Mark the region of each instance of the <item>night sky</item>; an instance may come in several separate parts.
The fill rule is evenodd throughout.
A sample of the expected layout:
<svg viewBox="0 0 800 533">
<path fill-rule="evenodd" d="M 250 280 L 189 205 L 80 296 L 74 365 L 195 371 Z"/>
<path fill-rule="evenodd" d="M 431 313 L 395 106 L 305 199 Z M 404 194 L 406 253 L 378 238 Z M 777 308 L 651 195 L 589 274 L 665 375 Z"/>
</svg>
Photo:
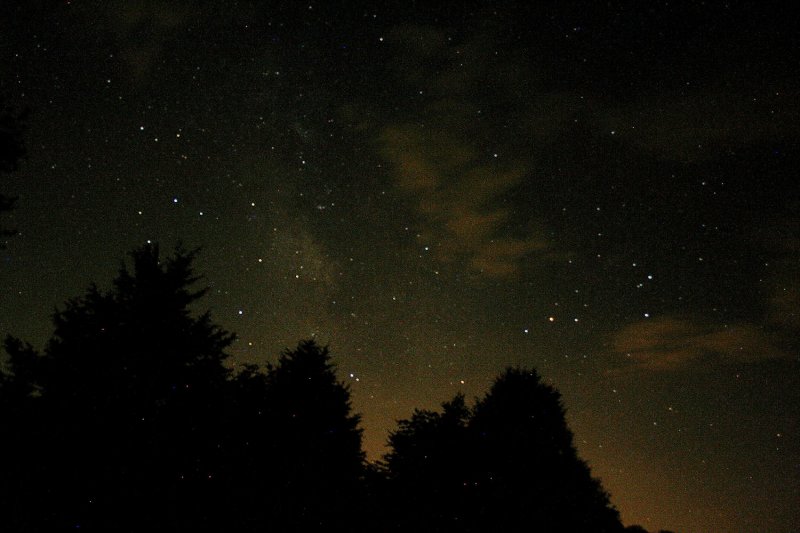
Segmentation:
<svg viewBox="0 0 800 533">
<path fill-rule="evenodd" d="M 2 3 L 0 19 L 0 92 L 14 109 L 29 110 L 24 139 L 29 154 L 18 172 L 1 176 L 0 193 L 18 197 L 18 208 L 0 222 L 19 231 L 0 253 L 0 329 L 41 346 L 51 332 L 50 315 L 65 299 L 82 294 L 92 281 L 107 288 L 128 251 L 146 242 L 204 248 L 196 267 L 212 290 L 203 302 L 216 322 L 239 335 L 232 351 L 236 364 L 274 362 L 282 349 L 312 336 L 330 345 L 340 378 L 351 386 L 355 410 L 363 415 L 366 451 L 377 460 L 390 430 L 415 407 L 434 408 L 461 390 L 470 398 L 481 395 L 507 364 L 534 367 L 562 392 L 580 455 L 588 461 L 627 523 L 686 532 L 790 532 L 800 525 L 800 183 L 798 179 L 798 32 L 791 16 L 773 8 L 718 2 L 684 2 L 488 3 L 464 2 L 449 10 L 413 0 L 395 8 L 317 2 L 35 1 Z"/>
</svg>

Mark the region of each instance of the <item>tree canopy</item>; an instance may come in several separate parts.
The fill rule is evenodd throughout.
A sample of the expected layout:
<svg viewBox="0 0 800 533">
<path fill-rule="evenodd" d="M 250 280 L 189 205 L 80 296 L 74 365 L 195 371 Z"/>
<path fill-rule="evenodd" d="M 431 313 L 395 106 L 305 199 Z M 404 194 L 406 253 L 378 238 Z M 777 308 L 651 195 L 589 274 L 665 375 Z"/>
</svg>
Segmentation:
<svg viewBox="0 0 800 533">
<path fill-rule="evenodd" d="M 398 430 L 391 434 L 389 441 L 391 449 L 385 458 L 387 474 L 395 483 L 397 505 L 394 510 L 405 530 L 456 531 L 482 531 L 614 532 L 622 529 L 618 514 L 598 481 L 591 477 L 589 468 L 577 455 L 558 391 L 543 383 L 536 371 L 510 368 L 497 378 L 489 392 L 470 409 L 461 395 L 442 405 L 442 412 L 416 411 L 409 420 L 400 420 Z M 412 510 L 403 507 L 409 499 L 415 501 Z"/>
<path fill-rule="evenodd" d="M 206 293 L 192 267 L 197 252 L 177 248 L 171 256 L 162 258 L 158 246 L 148 245 L 132 251 L 129 265 L 123 264 L 108 291 L 93 285 L 53 314 L 53 333 L 41 352 L 11 335 L 4 341 L 9 363 L 0 372 L 0 480 L 0 515 L 7 531 L 93 530 L 98 531 L 339 531 L 504 532 L 527 531 L 569 532 L 622 532 L 619 517 L 599 483 L 576 453 L 559 393 L 533 370 L 507 369 L 471 407 L 461 394 L 442 404 L 441 411 L 417 410 L 388 437 L 389 451 L 379 465 L 365 463 L 359 416 L 352 411 L 349 388 L 339 381 L 328 348 L 308 339 L 282 353 L 276 363 L 232 372 L 228 352 L 236 337 L 213 322 L 209 313 L 192 311 Z"/>
<path fill-rule="evenodd" d="M 194 317 L 189 308 L 207 292 L 191 288 L 199 280 L 190 267 L 197 253 L 177 249 L 173 256 L 162 260 L 157 246 L 146 246 L 132 252 L 132 270 L 123 265 L 108 292 L 91 285 L 85 295 L 70 300 L 53 316 L 54 332 L 41 354 L 13 336 L 5 340 L 10 372 L 0 374 L 3 434 L 4 478 L 3 504 L 7 512 L 13 505 L 16 529 L 102 528 L 106 530 L 146 531 L 167 523 L 176 528 L 220 530 L 240 520 L 238 531 L 257 525 L 248 512 L 231 517 L 229 507 L 248 500 L 254 508 L 272 508 L 271 522 L 291 516 L 327 524 L 333 521 L 331 506 L 318 503 L 339 500 L 328 496 L 344 486 L 354 491 L 363 460 L 358 416 L 352 416 L 348 390 L 336 381 L 328 350 L 306 340 L 264 372 L 252 367 L 235 376 L 225 364 L 234 335 L 214 324 L 207 312 Z M 301 494 L 311 502 L 296 513 Z"/>
</svg>

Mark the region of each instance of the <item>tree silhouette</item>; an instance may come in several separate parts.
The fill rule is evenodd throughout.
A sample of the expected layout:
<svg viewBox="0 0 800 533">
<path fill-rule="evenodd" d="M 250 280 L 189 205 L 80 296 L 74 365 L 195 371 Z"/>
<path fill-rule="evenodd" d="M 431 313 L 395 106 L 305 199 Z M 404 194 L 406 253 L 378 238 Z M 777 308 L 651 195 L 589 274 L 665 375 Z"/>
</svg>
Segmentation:
<svg viewBox="0 0 800 533">
<path fill-rule="evenodd" d="M 390 450 L 385 459 L 389 480 L 395 484 L 400 503 L 395 512 L 399 530 L 504 532 L 527 531 L 569 532 L 612 532 L 623 531 L 618 515 L 598 481 L 591 477 L 588 466 L 577 456 L 558 391 L 542 382 L 535 371 L 509 369 L 497 379 L 489 392 L 469 411 L 460 397 L 444 405 L 442 414 L 425 411 L 416 411 L 411 419 L 399 422 L 399 429 L 389 437 Z"/>
<path fill-rule="evenodd" d="M 269 444 L 269 452 L 272 458 L 271 485 L 273 501 L 281 503 L 271 510 L 274 523 L 283 531 L 302 531 L 319 530 L 352 531 L 357 530 L 357 522 L 353 520 L 352 509 L 358 504 L 360 480 L 364 472 L 364 455 L 361 449 L 361 433 L 358 416 L 351 413 L 349 389 L 337 380 L 327 347 L 320 347 L 312 340 L 300 342 L 296 349 L 284 351 L 276 366 L 269 368 L 267 374 L 265 407 L 267 414 L 266 424 L 274 431 L 274 437 Z"/>
<path fill-rule="evenodd" d="M 590 531 L 594 532 L 617 531 L 621 529 L 618 514 L 610 505 L 609 499 L 597 480 L 591 477 L 589 468 L 578 456 L 573 444 L 573 436 L 566 423 L 560 393 L 554 388 L 541 382 L 540 376 L 533 370 L 508 369 L 495 382 L 486 396 L 476 404 L 470 426 L 478 440 L 478 455 L 482 461 L 481 470 L 485 478 L 477 482 L 487 490 L 481 495 L 487 506 L 480 521 L 486 528 L 490 526 L 505 531 L 521 531 L 530 529 L 531 524 L 545 531 Z"/>
<path fill-rule="evenodd" d="M 282 353 L 276 365 L 246 366 L 235 375 L 226 364 L 233 335 L 212 323 L 208 313 L 194 315 L 190 309 L 207 291 L 191 289 L 198 280 L 191 267 L 196 254 L 179 249 L 163 260 L 157 246 L 145 246 L 132 252 L 132 268 L 123 265 L 108 291 L 91 286 L 82 297 L 72 299 L 53 315 L 54 332 L 41 354 L 13 336 L 6 339 L 7 371 L 0 370 L 0 511 L 4 531 L 55 531 L 73 529 L 104 531 L 273 531 L 566 532 L 623 532 L 618 515 L 601 486 L 576 453 L 559 394 L 533 371 L 510 369 L 496 379 L 489 392 L 470 409 L 461 395 L 443 404 L 440 412 L 417 410 L 389 436 L 390 451 L 379 466 L 365 466 L 359 416 L 352 413 L 349 388 L 337 380 L 329 350 L 309 339 Z"/>
<path fill-rule="evenodd" d="M 206 292 L 189 289 L 197 280 L 190 267 L 196 253 L 177 249 L 174 257 L 161 261 L 157 246 L 146 246 L 133 252 L 133 273 L 123 266 L 109 291 L 103 292 L 93 285 L 82 298 L 71 299 L 53 318 L 55 330 L 42 355 L 10 336 L 4 345 L 10 356 L 10 374 L 3 374 L 2 395 L 4 403 L 23 415 L 3 418 L 22 435 L 21 441 L 5 443 L 6 462 L 15 465 L 6 487 L 18 486 L 18 497 L 3 503 L 18 503 L 19 529 L 89 528 L 136 531 L 167 524 L 212 522 L 214 500 L 214 476 L 220 464 L 229 371 L 223 364 L 232 335 L 211 323 L 208 313 L 193 318 L 188 307 Z"/>
<path fill-rule="evenodd" d="M 337 380 L 329 351 L 310 340 L 282 353 L 277 364 L 263 371 L 252 365 L 235 374 L 225 365 L 233 335 L 212 323 L 208 312 L 195 317 L 189 310 L 207 291 L 191 289 L 198 280 L 190 267 L 197 253 L 177 249 L 172 257 L 161 259 L 158 246 L 145 246 L 132 252 L 132 270 L 123 265 L 108 292 L 91 285 L 84 296 L 70 300 L 53 316 L 54 332 L 41 354 L 14 337 L 5 339 L 9 372 L 0 371 L 0 502 L 5 531 L 45 531 L 71 529 L 106 531 L 265 531 L 358 531 L 361 525 L 350 516 L 363 496 L 364 459 L 358 416 L 351 413 L 349 389 Z"/>
<path fill-rule="evenodd" d="M 43 442 L 33 437 L 37 423 L 40 423 L 39 403 L 35 396 L 37 391 L 30 377 L 22 369 L 15 375 L 8 374 L 0 367 L 0 517 L 4 524 L 4 529 L 11 531 L 33 531 L 37 529 L 28 523 L 31 519 L 30 495 L 34 493 L 34 488 L 42 478 L 42 463 L 36 460 L 42 457 Z M 13 354 L 8 366 L 15 367 L 15 359 L 33 356 L 32 348 L 14 340 L 8 340 L 6 345 Z"/>
<path fill-rule="evenodd" d="M 425 410 L 415 410 L 410 419 L 398 421 L 398 430 L 390 434 L 388 445 L 392 450 L 383 458 L 389 482 L 389 490 L 384 492 L 389 501 L 387 513 L 398 530 L 449 531 L 469 531 L 469 510 L 472 505 L 474 471 L 472 467 L 474 444 L 467 426 L 471 414 L 465 403 L 463 395 L 458 395 L 452 401 L 442 404 L 442 413 Z"/>
</svg>

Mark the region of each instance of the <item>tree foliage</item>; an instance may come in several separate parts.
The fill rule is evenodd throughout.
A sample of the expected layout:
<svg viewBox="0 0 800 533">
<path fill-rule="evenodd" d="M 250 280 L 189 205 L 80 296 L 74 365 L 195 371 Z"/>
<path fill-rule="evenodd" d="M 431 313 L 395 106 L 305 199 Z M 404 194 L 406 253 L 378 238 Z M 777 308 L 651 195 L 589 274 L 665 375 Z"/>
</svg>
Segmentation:
<svg viewBox="0 0 800 533">
<path fill-rule="evenodd" d="M 337 381 L 328 350 L 309 340 L 301 342 L 295 350 L 287 350 L 281 356 L 277 365 L 268 369 L 267 376 L 267 400 L 268 425 L 284 437 L 272 442 L 270 453 L 275 459 L 272 474 L 278 481 L 276 488 L 281 494 L 282 506 L 272 511 L 284 531 L 306 531 L 320 527 L 337 531 L 351 530 L 353 501 L 358 491 L 364 459 L 361 447 L 361 431 L 358 426 L 360 417 L 352 415 L 348 389 Z"/>
<path fill-rule="evenodd" d="M 391 505 L 387 511 L 401 530 L 446 531 L 469 531 L 467 521 L 474 494 L 472 455 L 474 450 L 468 428 L 470 412 L 462 395 L 458 395 L 452 401 L 442 404 L 442 413 L 425 410 L 415 410 L 410 419 L 399 421 L 397 430 L 389 436 L 390 451 L 384 458 L 386 470 L 390 484 L 388 500 L 402 505 Z"/>
<path fill-rule="evenodd" d="M 402 505 L 413 497 L 415 507 L 426 506 L 420 515 L 399 506 L 394 509 L 404 530 L 445 531 L 482 531 L 614 532 L 622 529 L 618 515 L 597 480 L 591 477 L 589 468 L 577 455 L 558 391 L 543 383 L 535 371 L 509 369 L 494 382 L 490 391 L 471 408 L 467 408 L 461 395 L 443 405 L 442 412 L 416 411 L 411 419 L 402 421 L 389 440 L 391 449 L 385 458 L 388 476 L 395 481 Z"/>
<path fill-rule="evenodd" d="M 18 450 L 19 478 L 25 480 L 27 469 L 36 468 L 48 484 L 33 483 L 24 491 L 43 509 L 28 509 L 31 519 L 50 527 L 106 527 L 125 518 L 132 530 L 159 521 L 170 521 L 175 497 L 185 484 L 200 498 L 207 489 L 190 483 L 211 478 L 219 463 L 218 440 L 224 419 L 229 371 L 223 364 L 233 336 L 212 323 L 208 314 L 193 318 L 187 308 L 205 293 L 189 289 L 197 279 L 190 268 L 195 253 L 177 250 L 175 256 L 161 262 L 157 246 L 147 246 L 132 253 L 133 272 L 123 267 L 107 293 L 92 285 L 83 297 L 71 299 L 53 316 L 54 332 L 41 354 L 11 336 L 4 343 L 10 358 L 11 375 L 4 376 L 5 388 L 26 404 L 26 445 L 36 441 L 34 448 Z"/>
<path fill-rule="evenodd" d="M 225 364 L 234 335 L 213 324 L 208 313 L 193 316 L 189 308 L 206 293 L 191 287 L 198 280 L 190 268 L 196 254 L 178 249 L 173 257 L 161 260 L 157 246 L 147 246 L 132 253 L 132 271 L 123 266 L 108 292 L 93 286 L 81 297 L 72 299 L 53 316 L 54 332 L 41 354 L 12 336 L 5 341 L 10 372 L 0 374 L 4 467 L 2 502 L 7 513 L 14 508 L 12 530 L 56 530 L 77 528 L 110 531 L 149 531 L 166 527 L 181 530 L 223 530 L 235 523 L 237 532 L 256 528 L 266 520 L 298 529 L 307 524 L 337 524 L 333 504 L 355 489 L 363 461 L 358 417 L 350 413 L 349 391 L 336 381 L 328 350 L 308 340 L 263 372 L 251 366 L 235 376 Z M 241 502 L 248 502 L 258 511 L 230 514 Z"/>
<path fill-rule="evenodd" d="M 53 314 L 53 334 L 41 352 L 11 336 L 4 342 L 9 361 L 0 375 L 0 510 L 4 531 L 247 531 L 325 532 L 396 531 L 441 532 L 622 532 L 619 517 L 602 488 L 576 453 L 559 393 L 533 371 L 510 369 L 497 378 L 488 393 L 470 408 L 462 394 L 443 404 L 441 411 L 417 410 L 389 436 L 389 451 L 380 465 L 365 464 L 359 415 L 353 414 L 348 387 L 339 381 L 328 349 L 309 339 L 282 353 L 274 366 L 246 366 L 234 373 L 226 361 L 235 336 L 212 322 L 209 313 L 192 312 L 207 290 L 193 288 L 199 280 L 191 268 L 197 252 L 180 249 L 163 259 L 157 246 L 145 246 L 131 253 L 130 267 L 123 264 L 108 291 L 94 286 Z"/>
</svg>

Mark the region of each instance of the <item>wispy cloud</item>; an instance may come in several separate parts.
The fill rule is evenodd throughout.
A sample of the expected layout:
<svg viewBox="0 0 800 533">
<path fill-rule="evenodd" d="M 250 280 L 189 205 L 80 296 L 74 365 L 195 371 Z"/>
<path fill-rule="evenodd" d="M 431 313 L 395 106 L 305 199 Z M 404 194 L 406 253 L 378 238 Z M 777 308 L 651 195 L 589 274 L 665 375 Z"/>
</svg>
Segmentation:
<svg viewBox="0 0 800 533">
<path fill-rule="evenodd" d="M 626 358 L 628 364 L 622 370 L 650 370 L 655 371 L 676 370 L 701 362 L 748 362 L 787 357 L 787 353 L 777 346 L 774 339 L 760 326 L 748 323 L 741 323 L 718 326 L 702 325 L 685 318 L 674 316 L 666 316 L 661 318 L 647 320 L 628 325 L 615 334 L 612 343 L 613 352 Z"/>
<path fill-rule="evenodd" d="M 381 154 L 389 162 L 397 188 L 413 200 L 424 225 L 420 236 L 442 262 L 462 262 L 470 272 L 492 277 L 509 277 L 518 272 L 524 259 L 533 253 L 547 250 L 548 242 L 528 227 L 524 232 L 515 227 L 513 196 L 516 189 L 532 176 L 531 152 L 513 154 L 509 151 L 489 148 L 502 142 L 490 133 L 503 130 L 508 121 L 520 120 L 519 110 L 505 109 L 487 117 L 482 111 L 478 94 L 487 92 L 499 96 L 492 101 L 504 100 L 514 83 L 511 74 L 499 77 L 497 72 L 505 72 L 487 44 L 488 36 L 473 36 L 456 44 L 440 30 L 424 27 L 402 27 L 393 32 L 392 39 L 398 52 L 393 60 L 397 67 L 398 82 L 425 94 L 424 104 L 412 105 L 403 119 L 392 120 L 380 127 L 377 133 Z M 530 135 L 540 135 L 539 131 L 529 131 Z"/>
<path fill-rule="evenodd" d="M 403 124 L 385 127 L 380 137 L 383 155 L 392 164 L 398 188 L 416 199 L 416 206 L 426 223 L 424 235 L 434 249 L 438 259 L 448 262 L 463 258 L 470 270 L 489 276 L 509 276 L 517 273 L 521 259 L 533 252 L 546 249 L 548 245 L 544 240 L 532 237 L 519 237 L 511 235 L 507 228 L 512 212 L 504 202 L 504 196 L 518 186 L 526 173 L 523 166 L 504 167 L 490 160 L 493 156 L 480 153 L 470 142 L 460 137 L 457 132 L 431 131 L 421 125 Z"/>
</svg>

